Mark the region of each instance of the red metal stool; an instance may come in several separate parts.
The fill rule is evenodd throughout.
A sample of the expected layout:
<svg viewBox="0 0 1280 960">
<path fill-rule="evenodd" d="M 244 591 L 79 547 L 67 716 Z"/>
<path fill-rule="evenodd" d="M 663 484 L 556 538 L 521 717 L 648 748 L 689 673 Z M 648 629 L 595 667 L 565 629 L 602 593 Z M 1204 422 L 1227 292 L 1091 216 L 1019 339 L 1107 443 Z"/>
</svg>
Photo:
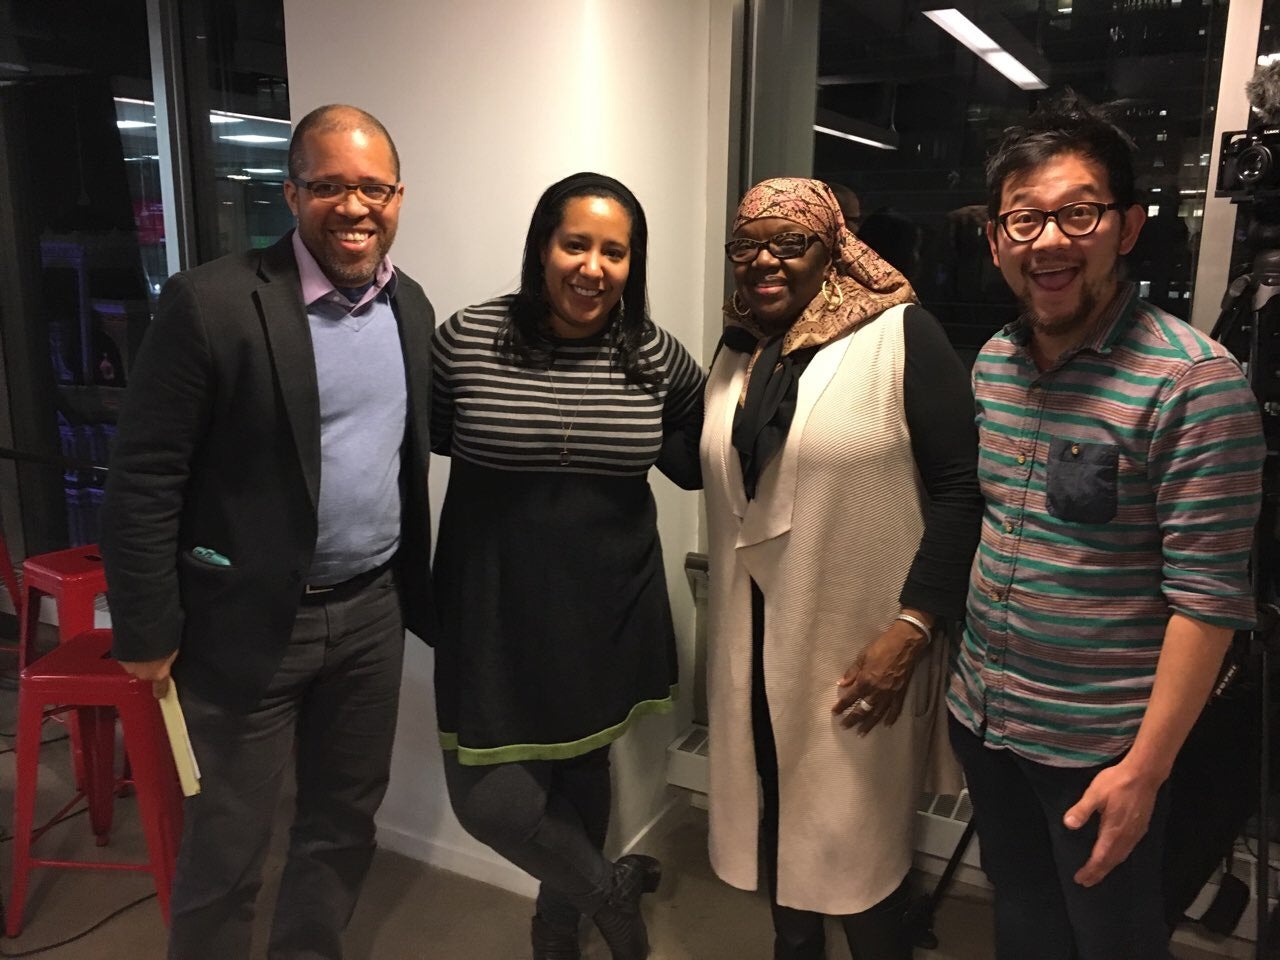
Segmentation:
<svg viewBox="0 0 1280 960">
<path fill-rule="evenodd" d="M 93 630 L 62 643 L 22 672 L 20 679 L 16 749 L 17 765 L 13 835 L 13 876 L 6 917 L 6 934 L 13 938 L 21 933 L 30 869 L 38 866 L 151 872 L 164 919 L 168 923 L 170 893 L 181 829 L 182 799 L 169 742 L 151 684 L 131 677 L 110 657 L 111 631 Z M 123 731 L 125 748 L 132 765 L 134 786 L 148 852 L 147 862 L 89 862 L 32 858 L 31 845 L 84 795 L 82 791 L 45 825 L 33 831 L 41 728 L 49 704 L 56 710 L 75 709 L 82 725 L 90 788 L 87 795 L 92 829 L 102 845 L 111 828 L 114 744 L 114 715 L 118 713 Z"/>
<path fill-rule="evenodd" d="M 23 602 L 19 656 L 19 668 L 24 669 L 31 660 L 40 611 L 40 598 L 47 595 L 53 598 L 58 619 L 58 634 L 60 643 L 94 628 L 94 606 L 97 595 L 107 592 L 105 573 L 99 549 L 96 545 L 86 545 L 27 558 L 23 565 Z"/>
<path fill-rule="evenodd" d="M 18 612 L 20 619 L 18 658 L 20 671 L 32 662 L 41 606 L 41 596 L 53 597 L 58 622 L 58 635 L 60 643 L 94 628 L 95 598 L 107 590 L 105 571 L 97 545 L 85 545 L 26 558 L 23 565 L 22 606 Z M 77 788 L 86 788 L 84 752 L 80 725 L 73 718 L 68 725 Z"/>
</svg>

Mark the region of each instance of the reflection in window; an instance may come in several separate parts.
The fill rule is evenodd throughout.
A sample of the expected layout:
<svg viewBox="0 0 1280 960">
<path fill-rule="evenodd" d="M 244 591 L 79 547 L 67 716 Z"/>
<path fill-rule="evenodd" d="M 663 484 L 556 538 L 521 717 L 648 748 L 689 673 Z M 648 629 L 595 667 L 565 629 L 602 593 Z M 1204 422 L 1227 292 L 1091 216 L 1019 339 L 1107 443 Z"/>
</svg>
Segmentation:
<svg viewBox="0 0 1280 960">
<path fill-rule="evenodd" d="M 1020 60 L 1033 75 L 1045 70 L 1048 90 L 1024 90 L 984 60 L 913 7 L 862 0 L 823 0 L 819 55 L 819 110 L 833 127 L 846 118 L 897 148 L 884 151 L 822 134 L 815 134 L 814 176 L 853 188 L 868 222 L 876 213 L 912 224 L 919 235 L 906 266 L 923 302 L 941 319 L 962 353 L 978 348 L 995 329 L 1016 315 L 1016 308 L 991 258 L 985 234 L 987 214 L 982 164 L 1002 129 L 1024 117 L 1040 100 L 1069 86 L 1093 101 L 1113 103 L 1117 120 L 1138 143 L 1137 187 L 1152 216 L 1128 260 L 1131 276 L 1145 284 L 1152 302 L 1181 317 L 1188 317 L 1213 121 L 1212 106 L 1216 101 L 1227 6 L 1222 0 L 1180 3 L 1167 0 L 1107 0 L 1100 2 L 997 0 L 980 8 L 958 1 L 954 6 L 1008 57 Z"/>
<path fill-rule="evenodd" d="M 5 383 L 0 395 L 0 523 L 14 558 L 96 540 L 108 452 L 133 362 L 168 270 L 166 225 L 161 191 L 162 171 L 158 145 L 146 0 L 106 0 L 89 6 L 74 0 L 0 1 L 0 140 L 9 146 L 0 189 L 11 201 L 0 208 L 0 351 Z M 272 241 L 292 224 L 281 190 L 289 129 L 281 0 L 212 0 L 180 4 L 188 101 L 180 112 L 190 120 L 200 260 Z M 173 78 L 177 65 L 169 62 L 163 72 Z"/>
<path fill-rule="evenodd" d="M 265 247 L 291 228 L 293 220 L 282 195 L 290 128 L 282 3 L 256 0 L 201 0 L 182 4 L 183 52 L 192 106 L 190 131 L 197 203 L 198 247 L 201 261 L 252 247 Z"/>
<path fill-rule="evenodd" d="M 12 146 L 2 190 L 12 199 L 12 215 L 0 219 L 0 246 L 7 254 L 2 268 L 4 369 L 9 407 L 5 429 L 12 438 L 4 467 L 5 530 L 17 556 L 95 540 L 108 449 L 133 358 L 150 316 L 156 284 L 163 279 L 164 237 L 155 160 L 153 117 L 134 112 L 152 97 L 145 0 L 117 0 L 92 17 L 78 4 L 52 0 L 40 4 L 0 3 L 0 138 Z"/>
</svg>

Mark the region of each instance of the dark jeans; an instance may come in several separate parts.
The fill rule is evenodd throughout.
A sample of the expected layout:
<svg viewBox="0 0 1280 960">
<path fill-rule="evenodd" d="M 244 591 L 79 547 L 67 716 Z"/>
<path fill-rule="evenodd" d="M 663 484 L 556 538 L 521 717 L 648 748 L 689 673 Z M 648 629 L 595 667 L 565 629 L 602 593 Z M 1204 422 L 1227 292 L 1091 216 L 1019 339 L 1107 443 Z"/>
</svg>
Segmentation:
<svg viewBox="0 0 1280 960">
<path fill-rule="evenodd" d="M 529 761 L 477 766 L 459 765 L 456 753 L 446 750 L 444 764 L 451 804 L 462 826 L 473 836 L 541 882 L 536 913 L 557 927 L 576 926 L 580 914 L 592 915 L 601 907 L 609 890 L 614 865 L 601 854 L 607 832 L 611 805 L 609 750 L 607 746 L 576 758 L 560 761 Z"/>
<path fill-rule="evenodd" d="M 1095 775 L 1106 766 L 1062 768 L 1031 762 L 1006 749 L 994 750 L 951 716 L 950 739 L 965 771 L 984 870 L 995 888 L 996 960 L 1168 960 L 1168 933 L 1163 920 L 1161 870 L 1168 788 L 1160 791 L 1148 831 L 1129 856 L 1094 887 L 1084 887 L 1074 882 L 1073 875 L 1087 860 L 1097 836 L 1098 816 L 1077 830 L 1068 830 L 1061 821 L 1065 812 L 1078 801 Z"/>
<path fill-rule="evenodd" d="M 387 787 L 396 719 L 405 636 L 393 572 L 388 571 L 347 599 L 299 609 L 290 644 L 266 694 L 249 714 L 234 713 L 181 689 L 180 695 L 201 775 L 201 793 L 185 802 L 183 837 L 174 887 L 168 957 L 172 960 L 244 960 L 249 957 L 252 921 L 280 791 L 296 743 L 296 809 L 268 946 L 271 960 L 339 960 L 342 936 L 375 850 L 374 816 Z"/>
<path fill-rule="evenodd" d="M 752 680 L 752 721 L 757 770 L 762 789 L 760 840 L 775 932 L 774 960 L 822 960 L 825 956 L 824 914 L 782 906 L 777 903 L 777 880 L 779 813 L 780 806 L 777 755 L 764 681 L 763 669 L 764 596 L 752 582 L 753 659 Z M 912 939 L 902 920 L 910 898 L 909 880 L 904 877 L 893 893 L 866 911 L 838 917 L 854 960 L 911 960 L 913 953 Z"/>
</svg>

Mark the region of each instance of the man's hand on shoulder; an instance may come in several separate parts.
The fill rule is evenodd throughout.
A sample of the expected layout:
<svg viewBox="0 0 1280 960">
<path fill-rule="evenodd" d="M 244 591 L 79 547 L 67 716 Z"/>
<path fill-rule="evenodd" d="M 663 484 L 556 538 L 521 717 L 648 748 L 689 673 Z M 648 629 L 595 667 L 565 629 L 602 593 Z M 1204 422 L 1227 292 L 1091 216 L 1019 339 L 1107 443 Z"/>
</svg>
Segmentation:
<svg viewBox="0 0 1280 960">
<path fill-rule="evenodd" d="M 131 675 L 145 681 L 151 681 L 153 688 L 153 693 L 157 699 L 162 698 L 168 691 L 172 665 L 178 654 L 177 650 L 162 659 L 146 661 L 118 661 L 123 668 Z"/>
<path fill-rule="evenodd" d="M 1074 881 L 1086 887 L 1096 885 L 1116 866 L 1125 860 L 1147 831 L 1152 814 L 1160 782 L 1127 767 L 1125 760 L 1096 774 L 1078 802 L 1064 814 L 1063 821 L 1067 829 L 1079 829 L 1096 813 L 1100 818 L 1098 835 L 1088 860 L 1074 875 Z"/>
</svg>

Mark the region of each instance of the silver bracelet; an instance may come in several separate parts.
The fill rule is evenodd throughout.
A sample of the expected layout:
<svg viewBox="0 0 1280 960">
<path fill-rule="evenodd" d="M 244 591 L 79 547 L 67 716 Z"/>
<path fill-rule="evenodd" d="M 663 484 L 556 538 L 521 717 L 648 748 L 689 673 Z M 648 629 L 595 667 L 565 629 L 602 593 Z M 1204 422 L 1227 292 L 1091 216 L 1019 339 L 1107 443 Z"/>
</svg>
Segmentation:
<svg viewBox="0 0 1280 960">
<path fill-rule="evenodd" d="M 906 622 L 918 628 L 924 635 L 926 647 L 932 642 L 932 631 L 921 619 L 913 615 L 905 613 L 900 613 L 893 619 Z"/>
</svg>

